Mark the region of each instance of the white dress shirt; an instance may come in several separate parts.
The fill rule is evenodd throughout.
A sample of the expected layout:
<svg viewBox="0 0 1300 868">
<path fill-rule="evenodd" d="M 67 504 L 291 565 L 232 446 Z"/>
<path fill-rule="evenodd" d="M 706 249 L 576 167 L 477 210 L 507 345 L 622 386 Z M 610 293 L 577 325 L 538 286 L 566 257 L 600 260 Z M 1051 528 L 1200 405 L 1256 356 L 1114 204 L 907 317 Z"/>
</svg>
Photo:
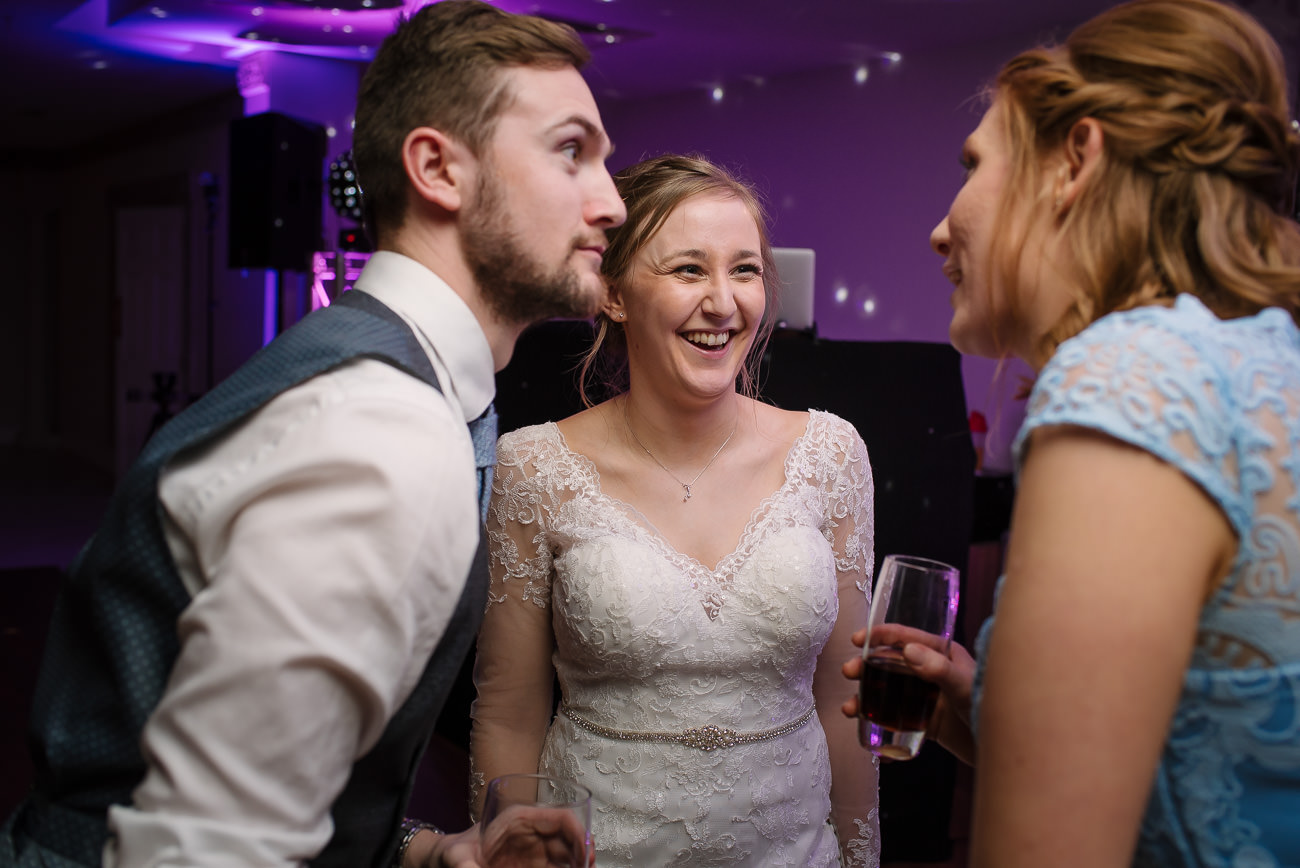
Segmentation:
<svg viewBox="0 0 1300 868">
<path fill-rule="evenodd" d="M 106 866 L 186 865 L 234 866 L 298 864 L 320 852 L 333 834 L 329 811 L 357 759 L 370 748 L 412 690 L 458 602 L 477 545 L 479 520 L 473 452 L 466 422 L 480 415 L 494 396 L 494 366 L 489 345 L 471 311 L 445 283 L 418 263 L 392 252 L 378 252 L 356 283 L 410 323 L 438 373 L 443 395 L 383 361 L 357 359 L 283 393 L 219 441 L 172 461 L 158 483 L 168 543 L 192 600 L 177 622 L 181 648 L 164 695 L 141 735 L 148 770 L 130 805 L 111 808 Z"/>
</svg>

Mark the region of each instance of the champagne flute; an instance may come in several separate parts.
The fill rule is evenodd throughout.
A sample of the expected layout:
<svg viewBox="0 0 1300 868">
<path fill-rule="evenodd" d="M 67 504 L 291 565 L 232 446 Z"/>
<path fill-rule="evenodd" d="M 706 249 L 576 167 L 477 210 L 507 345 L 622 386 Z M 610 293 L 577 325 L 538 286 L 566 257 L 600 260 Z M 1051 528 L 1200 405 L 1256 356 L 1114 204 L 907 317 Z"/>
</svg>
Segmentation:
<svg viewBox="0 0 1300 868">
<path fill-rule="evenodd" d="M 580 784 L 539 774 L 511 774 L 495 778 L 488 782 L 480 828 L 482 862 L 485 868 L 588 868 L 594 864 L 594 850 L 591 839 L 591 791 Z"/>
<path fill-rule="evenodd" d="M 918 754 L 939 696 L 939 687 L 912 674 L 901 654 L 906 643 L 920 642 L 947 655 L 956 619 L 959 596 L 959 570 L 945 563 L 913 556 L 887 555 L 882 563 L 870 609 L 867 641 L 863 652 L 864 666 L 859 689 L 859 741 L 881 759 L 910 760 Z"/>
</svg>

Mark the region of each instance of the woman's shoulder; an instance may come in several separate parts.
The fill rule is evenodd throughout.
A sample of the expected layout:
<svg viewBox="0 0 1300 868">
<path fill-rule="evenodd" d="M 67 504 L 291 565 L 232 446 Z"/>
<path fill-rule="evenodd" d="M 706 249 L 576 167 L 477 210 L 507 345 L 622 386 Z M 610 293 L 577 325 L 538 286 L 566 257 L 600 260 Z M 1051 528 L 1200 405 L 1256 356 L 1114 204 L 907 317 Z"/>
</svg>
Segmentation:
<svg viewBox="0 0 1300 868">
<path fill-rule="evenodd" d="M 866 452 L 866 446 L 856 427 L 849 421 L 831 412 L 817 409 L 809 409 L 808 414 L 808 438 L 822 447 L 834 447 L 837 451 L 850 455 Z"/>
<path fill-rule="evenodd" d="M 544 422 L 514 429 L 500 435 L 498 442 L 498 448 L 508 448 L 517 450 L 534 444 L 555 442 L 559 437 L 555 422 Z"/>
<path fill-rule="evenodd" d="M 1245 350 L 1247 355 L 1257 355 L 1263 351 L 1288 354 L 1300 353 L 1300 332 L 1288 314 L 1278 308 L 1269 308 L 1252 315 L 1229 319 L 1221 319 L 1194 295 L 1183 293 L 1171 305 L 1148 305 L 1112 313 L 1100 318 L 1061 345 L 1044 370 L 1077 365 L 1090 358 L 1138 360 L 1150 364 L 1170 364 L 1187 369 L 1191 360 L 1212 366 L 1227 366 Z"/>
</svg>

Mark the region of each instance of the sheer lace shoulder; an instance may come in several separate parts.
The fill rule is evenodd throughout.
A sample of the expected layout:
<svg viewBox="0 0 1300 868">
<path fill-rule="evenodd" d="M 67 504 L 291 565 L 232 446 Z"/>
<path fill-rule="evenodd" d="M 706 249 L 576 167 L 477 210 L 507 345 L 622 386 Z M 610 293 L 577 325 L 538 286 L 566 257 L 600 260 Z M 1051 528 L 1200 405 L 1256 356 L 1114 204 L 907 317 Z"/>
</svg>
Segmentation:
<svg viewBox="0 0 1300 868">
<path fill-rule="evenodd" d="M 826 526 L 822 530 L 835 549 L 837 569 L 842 572 L 859 570 L 869 584 L 873 566 L 874 518 L 874 481 L 865 443 L 852 424 L 829 412 L 811 411 L 808 439 L 811 447 L 800 451 L 787 471 L 810 481 L 829 495 Z M 869 587 L 861 587 L 869 594 Z"/>
<path fill-rule="evenodd" d="M 591 484 L 590 462 L 564 447 L 557 425 L 546 423 L 516 430 L 503 435 L 498 442 L 492 494 L 486 526 L 491 560 L 491 583 L 488 606 L 504 601 L 506 592 L 512 589 L 524 600 L 545 608 L 550 600 L 551 553 L 545 542 L 547 514 L 555 504 L 555 490 L 587 489 Z"/>
</svg>

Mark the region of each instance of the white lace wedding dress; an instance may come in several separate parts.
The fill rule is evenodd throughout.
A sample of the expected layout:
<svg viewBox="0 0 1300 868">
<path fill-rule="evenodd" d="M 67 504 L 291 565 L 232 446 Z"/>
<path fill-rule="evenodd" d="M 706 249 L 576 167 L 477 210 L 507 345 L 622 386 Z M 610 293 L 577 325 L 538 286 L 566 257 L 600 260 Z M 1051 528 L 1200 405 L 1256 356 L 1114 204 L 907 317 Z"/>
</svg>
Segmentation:
<svg viewBox="0 0 1300 868">
<path fill-rule="evenodd" d="M 712 569 L 674 550 L 634 508 L 603 494 L 593 462 L 569 449 L 554 423 L 526 428 L 501 437 L 488 530 L 493 562 L 487 618 L 480 641 L 473 754 L 478 788 L 485 769 L 495 775 L 520 730 L 517 709 L 539 704 L 538 696 L 519 704 L 520 692 L 537 691 L 549 718 L 551 685 L 519 677 L 541 648 L 524 641 L 541 630 L 548 638 L 563 700 L 540 746 L 540 771 L 581 782 L 594 791 L 593 832 L 600 866 L 822 866 L 842 864 L 837 827 L 847 865 L 877 866 L 879 857 L 875 767 L 837 706 L 852 689 L 838 674 L 840 659 L 832 661 L 836 684 L 826 674 L 824 706 L 811 716 L 816 661 L 835 624 L 842 594 L 868 594 L 873 555 L 872 478 L 864 445 L 849 422 L 816 410 L 785 460 L 786 482 L 756 509 L 735 550 Z M 657 738 L 711 726 L 734 731 L 744 743 L 710 749 Z M 835 735 L 829 749 L 819 714 Z M 832 825 L 832 776 L 836 783 Z"/>
</svg>

